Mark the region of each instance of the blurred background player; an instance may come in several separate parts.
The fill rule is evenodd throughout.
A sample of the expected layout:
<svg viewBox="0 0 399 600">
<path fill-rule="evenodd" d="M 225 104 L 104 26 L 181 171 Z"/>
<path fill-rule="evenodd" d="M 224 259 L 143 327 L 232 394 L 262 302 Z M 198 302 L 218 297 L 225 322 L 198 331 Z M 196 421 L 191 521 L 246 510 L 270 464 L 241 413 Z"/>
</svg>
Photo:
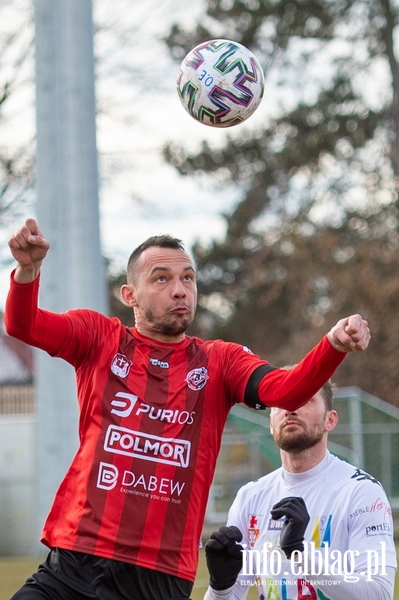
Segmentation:
<svg viewBox="0 0 399 600">
<path fill-rule="evenodd" d="M 205 600 L 244 600 L 251 585 L 257 585 L 260 598 L 300 599 L 359 600 L 392 600 L 396 567 L 396 555 L 393 533 L 392 512 L 384 490 L 378 481 L 356 467 L 333 456 L 327 449 L 328 433 L 334 429 L 338 421 L 338 414 L 333 408 L 333 392 L 331 383 L 327 382 L 307 404 L 294 411 L 272 408 L 270 416 L 270 430 L 281 452 L 282 467 L 263 477 L 240 488 L 229 512 L 227 527 L 213 533 L 205 548 L 211 584 L 205 595 Z M 294 570 L 290 560 L 291 556 L 297 561 Z M 240 574 L 243 557 L 245 566 Z M 275 559 L 281 554 L 281 564 Z M 246 551 L 243 555 L 240 551 L 243 547 Z"/>
</svg>

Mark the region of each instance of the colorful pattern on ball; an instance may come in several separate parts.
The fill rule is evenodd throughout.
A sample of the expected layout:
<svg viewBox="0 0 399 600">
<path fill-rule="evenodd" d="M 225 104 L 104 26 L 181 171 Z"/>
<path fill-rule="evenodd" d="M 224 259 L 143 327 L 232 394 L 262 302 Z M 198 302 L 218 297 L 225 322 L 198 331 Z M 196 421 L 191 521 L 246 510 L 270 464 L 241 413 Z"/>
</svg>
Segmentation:
<svg viewBox="0 0 399 600">
<path fill-rule="evenodd" d="M 217 127 L 230 127 L 243 122 L 256 110 L 262 99 L 264 88 L 264 78 L 262 69 L 256 57 L 244 46 L 234 41 L 219 39 L 209 41 L 197 46 L 187 54 L 180 67 L 177 82 L 177 88 L 180 99 L 184 107 L 193 118 L 206 125 Z"/>
</svg>

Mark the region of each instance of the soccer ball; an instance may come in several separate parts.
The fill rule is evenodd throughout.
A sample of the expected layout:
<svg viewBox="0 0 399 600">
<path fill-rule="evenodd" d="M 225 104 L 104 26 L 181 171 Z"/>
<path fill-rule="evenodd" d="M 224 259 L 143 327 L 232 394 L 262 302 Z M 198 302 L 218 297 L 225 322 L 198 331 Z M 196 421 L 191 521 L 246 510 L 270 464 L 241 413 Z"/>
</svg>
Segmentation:
<svg viewBox="0 0 399 600">
<path fill-rule="evenodd" d="M 237 42 L 223 39 L 216 39 L 202 43 L 190 51 L 184 59 L 180 67 L 177 79 L 177 88 L 180 99 L 187 112 L 199 122 L 212 127 L 230 127 L 241 123 L 254 113 L 261 101 L 264 89 L 264 77 L 262 69 L 258 61 L 251 51 Z"/>
</svg>

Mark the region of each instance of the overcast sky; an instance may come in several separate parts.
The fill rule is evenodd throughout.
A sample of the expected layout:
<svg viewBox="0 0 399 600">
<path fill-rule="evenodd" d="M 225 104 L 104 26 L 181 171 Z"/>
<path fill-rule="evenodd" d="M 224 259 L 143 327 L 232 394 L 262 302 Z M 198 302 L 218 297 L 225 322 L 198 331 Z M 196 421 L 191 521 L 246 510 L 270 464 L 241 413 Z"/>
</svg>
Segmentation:
<svg viewBox="0 0 399 600">
<path fill-rule="evenodd" d="M 188 141 L 193 149 L 203 136 L 209 140 L 213 137 L 221 142 L 224 134 L 199 124 L 189 117 L 181 105 L 176 90 L 177 65 L 172 62 L 162 41 L 174 14 L 189 24 L 195 17 L 194 9 L 184 0 L 116 0 L 110 4 L 108 0 L 93 0 L 94 21 L 100 29 L 95 36 L 98 114 L 97 121 L 97 140 L 99 153 L 101 233 L 104 253 L 113 263 L 116 268 L 123 268 L 132 249 L 150 235 L 165 232 L 181 237 L 189 248 L 195 239 L 208 240 L 215 236 L 223 236 L 223 222 L 219 213 L 231 204 L 232 193 L 219 193 L 216 202 L 214 195 L 197 182 L 181 177 L 162 161 L 161 150 L 166 141 Z M 35 135 L 34 85 L 34 62 L 32 54 L 17 82 L 16 89 L 6 103 L 1 124 L 1 146 L 8 151 L 33 139 Z M 15 30 L 25 30 L 27 34 L 8 50 L 7 56 L 2 55 L 0 76 L 3 83 L 9 78 L 20 49 L 32 33 L 32 0 L 0 0 L 0 31 L 4 48 L 4 35 Z M 0 230 L 1 258 L 9 256 L 6 241 L 21 219 L 15 222 L 10 221 Z M 0 273 L 0 308 L 4 305 L 10 267 L 6 266 Z M 34 204 L 23 216 L 34 216 Z"/>
<path fill-rule="evenodd" d="M 185 23 L 192 23 L 203 4 L 199 1 L 193 6 L 185 0 L 150 0 L 145 3 L 139 2 L 127 3 L 130 8 L 129 14 L 125 14 L 125 24 L 130 22 L 135 44 L 128 44 L 129 48 L 120 48 L 111 61 L 118 65 L 129 59 L 132 69 L 136 69 L 136 86 L 122 83 L 117 100 L 109 91 L 109 77 L 103 74 L 108 68 L 107 64 L 101 65 L 101 58 L 104 54 L 100 44 L 114 45 L 115 39 L 110 35 L 98 35 L 96 41 L 99 103 L 106 97 L 111 104 L 106 106 L 107 114 L 98 113 L 98 143 L 102 176 L 101 195 L 102 232 L 105 253 L 110 256 L 124 255 L 147 237 L 155 233 L 168 232 L 181 238 L 190 246 L 196 238 L 206 241 L 223 235 L 224 223 L 219 214 L 230 207 L 236 195 L 233 191 L 214 193 L 210 186 L 179 175 L 162 161 L 161 148 L 167 141 L 183 143 L 193 149 L 197 147 L 201 139 L 205 139 L 211 144 L 222 144 L 227 132 L 198 124 L 186 112 L 180 103 L 176 90 L 177 65 L 171 60 L 162 39 L 167 32 L 172 18 Z M 107 3 L 103 0 L 97 0 L 95 15 L 99 23 L 107 19 Z M 124 163 L 126 167 L 118 173 L 118 167 Z"/>
<path fill-rule="evenodd" d="M 149 236 L 160 233 L 170 233 L 182 239 L 188 248 L 197 240 L 207 243 L 214 238 L 223 238 L 225 227 L 221 213 L 230 210 L 239 197 L 238 190 L 215 190 L 208 181 L 182 177 L 162 160 L 161 149 L 166 142 L 182 143 L 191 150 L 197 148 L 203 138 L 212 146 L 223 145 L 227 130 L 212 128 L 198 123 L 183 109 L 176 91 L 177 65 L 170 58 L 162 40 L 173 19 L 190 26 L 201 12 L 202 2 L 189 3 L 185 0 L 122 0 L 94 0 L 94 20 L 100 30 L 95 37 L 98 112 L 97 123 L 97 142 L 99 151 L 101 232 L 104 253 L 116 267 L 123 269 L 130 251 Z M 33 82 L 34 65 L 33 55 L 20 78 L 33 81 L 22 85 L 9 101 L 2 125 L 2 145 L 12 144 L 35 138 L 34 87 Z M 0 0 L 0 31 L 6 27 L 9 31 L 23 27 L 29 34 L 29 17 L 32 13 L 32 0 Z M 8 223 L 6 229 L 0 230 L 1 256 L 8 256 L 6 241 L 18 223 Z M 0 309 L 3 305 L 8 284 L 9 266 L 0 272 Z M 262 105 L 249 121 L 255 125 L 262 117 Z M 33 207 L 23 216 L 35 216 Z M 6 76 L 4 60 L 1 73 Z"/>
</svg>

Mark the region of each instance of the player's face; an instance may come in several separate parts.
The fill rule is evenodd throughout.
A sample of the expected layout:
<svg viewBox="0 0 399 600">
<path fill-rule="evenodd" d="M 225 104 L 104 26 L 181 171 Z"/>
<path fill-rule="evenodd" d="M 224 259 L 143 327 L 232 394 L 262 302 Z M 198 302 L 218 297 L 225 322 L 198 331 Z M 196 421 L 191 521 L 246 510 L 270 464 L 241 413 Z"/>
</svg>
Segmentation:
<svg viewBox="0 0 399 600">
<path fill-rule="evenodd" d="M 325 405 L 322 393 L 320 390 L 309 402 L 300 408 L 293 412 L 286 411 L 282 409 L 272 408 L 270 416 L 270 428 L 275 441 L 279 448 L 288 452 L 299 452 L 315 446 L 320 443 L 327 434 L 335 425 L 337 421 L 337 414 L 335 410 L 327 411 Z"/>
<path fill-rule="evenodd" d="M 133 304 L 135 311 L 136 326 L 140 332 L 156 339 L 171 341 L 178 341 L 193 320 L 196 307 L 197 293 L 195 272 L 193 263 L 189 255 L 184 251 L 166 248 L 152 247 L 144 251 L 139 259 L 137 280 L 133 288 Z"/>
</svg>

